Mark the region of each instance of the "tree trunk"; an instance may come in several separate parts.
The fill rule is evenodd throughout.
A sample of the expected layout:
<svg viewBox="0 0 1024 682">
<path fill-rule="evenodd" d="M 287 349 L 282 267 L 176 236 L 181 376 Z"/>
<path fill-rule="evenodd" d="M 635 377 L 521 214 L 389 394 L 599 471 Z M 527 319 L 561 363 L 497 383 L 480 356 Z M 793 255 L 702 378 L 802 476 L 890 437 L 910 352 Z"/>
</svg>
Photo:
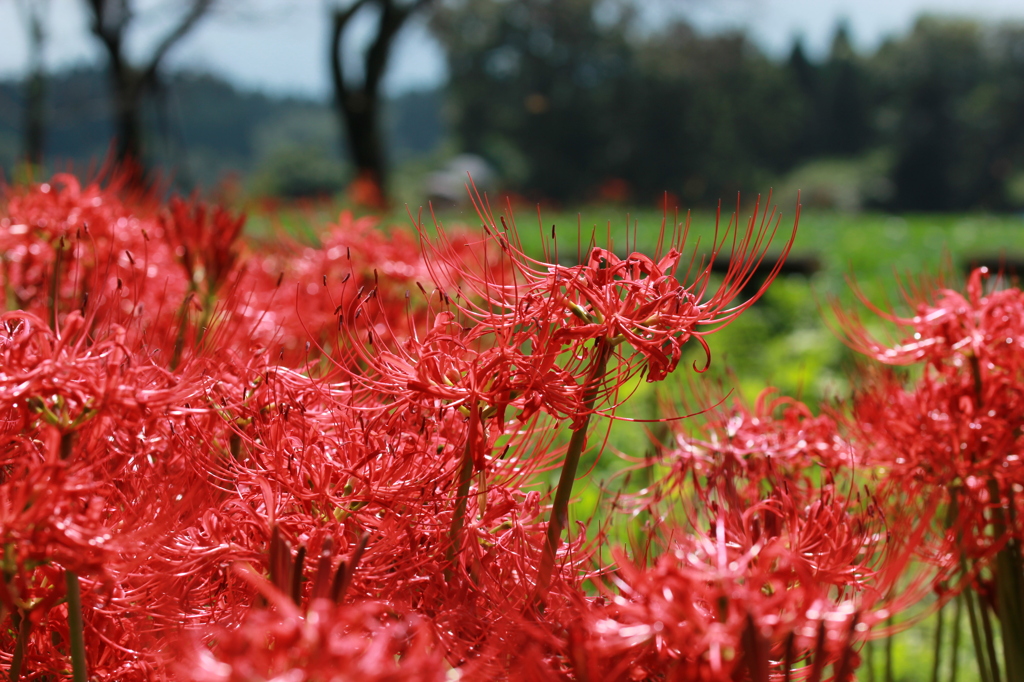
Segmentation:
<svg viewBox="0 0 1024 682">
<path fill-rule="evenodd" d="M 173 46 L 184 37 L 213 5 L 214 0 L 191 0 L 179 21 L 158 40 L 148 59 L 137 65 L 131 63 L 124 51 L 124 41 L 134 14 L 129 0 L 84 0 L 92 15 L 92 31 L 105 47 L 109 61 L 113 114 L 116 135 L 115 158 L 121 168 L 137 181 L 142 181 L 142 136 L 142 101 L 145 91 L 156 83 L 158 69 L 164 57 Z"/>
<path fill-rule="evenodd" d="M 330 61 L 335 100 L 343 135 L 348 144 L 348 151 L 356 171 L 357 189 L 368 188 L 376 192 L 376 201 L 367 202 L 385 204 L 387 195 L 387 167 L 380 127 L 380 87 L 386 68 L 394 38 L 411 15 L 428 4 L 432 0 L 415 0 L 405 5 L 398 5 L 395 0 L 356 0 L 344 10 L 336 9 L 333 13 L 332 33 L 330 41 Z M 364 76 L 361 84 L 355 85 L 345 81 L 342 44 L 347 23 L 367 4 L 375 4 L 379 9 L 380 15 L 375 36 L 364 56 Z"/>
<path fill-rule="evenodd" d="M 348 142 L 351 158 L 356 170 L 356 176 L 361 182 L 374 183 L 382 198 L 386 196 L 386 174 L 387 170 L 379 128 L 379 99 L 367 97 L 361 89 L 344 95 L 349 103 L 342 106 L 343 135 Z"/>
<path fill-rule="evenodd" d="M 120 166 L 142 165 L 142 126 L 141 117 L 143 88 L 134 75 L 122 65 L 112 66 L 115 75 L 112 79 L 113 95 L 112 100 L 115 105 L 114 117 L 115 129 L 115 158 Z"/>
<path fill-rule="evenodd" d="M 26 83 L 26 98 L 24 114 L 24 160 L 33 166 L 41 166 L 43 162 L 45 138 L 45 76 L 41 68 L 34 68 Z"/>
<path fill-rule="evenodd" d="M 24 9 L 29 37 L 29 66 L 25 86 L 25 101 L 23 125 L 23 153 L 25 161 L 33 166 L 40 166 L 43 162 L 45 139 L 45 107 L 46 79 L 44 59 L 44 53 L 46 34 L 44 28 L 44 18 L 47 8 L 44 4 L 25 3 Z"/>
</svg>

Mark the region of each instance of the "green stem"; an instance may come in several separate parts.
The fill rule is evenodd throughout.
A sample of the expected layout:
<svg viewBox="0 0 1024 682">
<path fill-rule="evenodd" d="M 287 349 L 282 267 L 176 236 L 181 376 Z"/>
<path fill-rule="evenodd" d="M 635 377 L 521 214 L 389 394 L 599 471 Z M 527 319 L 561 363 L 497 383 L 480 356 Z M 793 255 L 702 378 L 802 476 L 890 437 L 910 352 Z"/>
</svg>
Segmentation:
<svg viewBox="0 0 1024 682">
<path fill-rule="evenodd" d="M 189 289 L 185 297 L 179 312 L 179 325 L 176 336 L 172 356 L 170 362 L 170 368 L 172 371 L 176 370 L 182 358 L 185 346 L 189 319 L 188 311 L 189 305 L 193 296 L 197 295 L 197 290 L 194 284 L 190 284 Z"/>
<path fill-rule="evenodd" d="M 887 638 L 885 644 L 885 682 L 894 682 L 893 659 L 893 645 L 894 635 L 890 634 Z M 890 632 L 894 621 L 891 615 L 887 620 L 887 625 L 890 629 Z"/>
<path fill-rule="evenodd" d="M 456 495 L 456 503 L 450 533 L 451 542 L 447 554 L 448 563 L 453 565 L 458 554 L 461 550 L 461 540 L 464 527 L 470 487 L 472 480 L 474 465 L 474 450 L 473 445 L 480 418 L 478 405 L 474 403 L 470 409 L 470 421 L 459 474 L 459 484 Z M 451 578 L 451 566 L 445 570 L 446 581 Z"/>
<path fill-rule="evenodd" d="M 1012 535 L 1008 536 L 1008 528 L 1014 528 L 1016 520 L 1012 487 L 1008 492 L 1008 507 L 1011 517 L 1007 519 L 998 482 L 993 477 L 988 483 L 993 513 L 993 529 L 996 538 L 1007 537 L 1006 545 L 997 553 L 995 571 L 997 610 L 999 616 L 1003 647 L 1003 658 L 1007 680 L 1019 680 L 1024 673 L 1024 600 L 1024 577 L 1022 571 L 1020 545 Z"/>
<path fill-rule="evenodd" d="M 976 606 L 974 592 L 969 583 L 961 592 L 961 597 L 966 604 L 973 645 L 981 682 L 993 682 L 992 672 L 989 666 L 992 661 L 986 653 L 991 647 L 984 642 L 983 632 L 981 628 L 978 608 L 984 611 L 984 607 L 979 601 Z M 952 520 L 959 516 L 959 486 L 953 486 L 950 490 L 950 507 L 948 511 L 946 528 L 952 527 Z M 962 550 L 963 544 L 962 531 L 957 531 L 957 544 L 961 549 L 960 567 L 961 573 L 965 578 L 971 574 Z M 975 382 L 980 401 L 980 391 L 979 376 L 975 362 Z"/>
<path fill-rule="evenodd" d="M 941 655 L 943 640 L 943 628 L 944 620 L 943 616 L 944 608 L 939 608 L 936 614 L 937 622 L 934 636 L 933 649 L 934 654 L 933 661 L 932 682 L 939 682 L 941 662 Z"/>
<path fill-rule="evenodd" d="M 88 675 L 87 670 L 80 588 L 78 576 L 73 571 L 65 571 L 68 616 L 72 669 L 72 682 L 87 682 Z"/>
<path fill-rule="evenodd" d="M 21 308 L 15 288 L 10 279 L 8 260 L 5 256 L 0 256 L 0 274 L 3 278 L 4 286 L 6 311 L 13 311 Z"/>
<path fill-rule="evenodd" d="M 950 675 L 950 682 L 956 682 L 958 675 L 958 667 L 960 639 L 962 618 L 962 609 L 964 600 L 962 595 L 958 595 L 957 597 L 953 620 L 953 637 L 951 646 Z"/>
<path fill-rule="evenodd" d="M 975 653 L 976 660 L 978 665 L 981 682 L 992 682 L 991 676 L 988 665 L 988 659 L 985 653 L 985 646 L 983 643 L 974 601 L 973 590 L 969 587 L 964 590 L 962 594 L 967 605 L 969 621 Z"/>
<path fill-rule="evenodd" d="M 27 645 L 30 633 L 31 621 L 27 613 L 19 612 L 17 625 L 18 633 L 9 673 L 10 682 L 18 682 L 20 678 L 25 649 Z"/>
<path fill-rule="evenodd" d="M 172 371 L 176 370 L 180 362 L 184 350 L 187 325 L 187 315 L 183 312 L 180 316 L 178 329 L 173 350 L 172 357 L 170 363 L 170 368 Z"/>
<path fill-rule="evenodd" d="M 866 653 L 867 678 L 868 682 L 876 682 L 874 654 L 874 648 L 875 640 L 868 640 L 865 645 Z"/>
<path fill-rule="evenodd" d="M 584 386 L 584 406 L 585 416 L 582 423 L 572 433 L 561 472 L 548 524 L 546 542 L 541 559 L 536 586 L 536 597 L 542 601 L 548 590 L 562 533 L 568 522 L 568 508 L 580 459 L 585 447 L 590 419 L 611 353 L 611 345 L 606 338 L 598 338 L 594 347 L 595 359 Z"/>
<path fill-rule="evenodd" d="M 1012 539 L 997 557 L 997 593 L 1007 679 L 1018 680 L 1024 678 L 1024 605 L 1021 600 L 1024 596 L 1024 582 L 1022 578 L 1020 545 Z"/>
<path fill-rule="evenodd" d="M 207 334 L 209 325 L 211 324 L 213 309 L 216 303 L 216 298 L 212 292 L 208 292 L 203 298 L 202 304 L 203 308 L 201 313 L 197 332 L 196 343 L 197 348 L 201 344 Z"/>
<path fill-rule="evenodd" d="M 992 512 L 992 528 L 994 537 L 997 541 L 1005 538 L 1007 542 L 997 555 L 994 576 L 996 588 L 996 610 L 999 617 L 1003 644 L 1003 660 L 1007 679 L 1016 682 L 1024 672 L 1024 596 L 1024 577 L 1019 546 L 1012 535 L 1008 537 L 1008 525 L 999 484 L 994 476 L 988 480 L 989 501 Z M 981 604 L 982 615 L 987 637 L 987 648 L 994 682 L 999 682 L 1000 676 L 990 617 L 987 609 Z M 979 412 L 984 402 L 983 379 L 978 355 L 971 353 L 969 357 L 975 388 L 975 401 Z M 1012 487 L 1007 490 L 1010 528 L 1015 528 L 1015 508 Z"/>
<path fill-rule="evenodd" d="M 59 444 L 59 449 L 60 459 L 64 461 L 68 460 L 72 454 L 75 438 L 75 431 L 67 431 L 62 433 Z"/>
<path fill-rule="evenodd" d="M 60 243 L 56 251 L 51 284 L 51 302 L 52 322 L 54 331 L 59 331 L 58 314 L 58 305 L 60 278 L 60 271 L 63 252 L 63 238 L 61 238 Z"/>
<path fill-rule="evenodd" d="M 979 609 L 985 637 L 986 653 L 989 661 L 991 677 L 994 682 L 1000 682 L 1001 678 L 997 653 L 995 648 L 994 633 L 991 620 L 991 616 L 988 609 L 979 596 Z M 1015 679 L 1011 682 L 1017 682 Z"/>
<path fill-rule="evenodd" d="M 1000 682 L 1001 677 L 999 661 L 995 646 L 994 631 L 990 611 L 979 595 L 978 604 L 984 634 L 985 650 L 982 655 L 987 655 L 990 673 L 993 682 Z M 995 539 L 1003 538 L 1006 534 L 1006 527 L 1001 505 L 1001 497 L 998 484 L 993 477 L 988 480 L 989 502 L 993 517 L 991 524 Z M 996 608 L 1001 610 L 1006 578 L 1002 557 L 1006 547 L 997 554 L 996 566 L 994 568 L 994 578 L 996 589 Z M 1008 665 L 1006 673 L 1010 681 L 1016 681 Z M 976 367 L 976 359 L 971 363 Z M 976 370 L 975 377 L 980 376 Z"/>
</svg>

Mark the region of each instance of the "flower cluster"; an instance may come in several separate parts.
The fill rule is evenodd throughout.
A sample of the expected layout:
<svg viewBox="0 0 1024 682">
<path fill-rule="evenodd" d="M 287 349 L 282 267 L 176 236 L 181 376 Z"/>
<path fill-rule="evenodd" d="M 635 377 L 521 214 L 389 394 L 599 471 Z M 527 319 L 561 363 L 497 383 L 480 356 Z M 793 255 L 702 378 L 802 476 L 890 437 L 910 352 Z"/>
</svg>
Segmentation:
<svg viewBox="0 0 1024 682">
<path fill-rule="evenodd" d="M 906 289 L 912 315 L 902 316 L 871 307 L 896 329 L 893 342 L 878 341 L 854 313 L 839 313 L 840 325 L 850 346 L 885 366 L 916 365 L 909 375 L 884 370 L 865 373 L 852 407 L 851 428 L 866 465 L 877 468 L 886 486 L 906 491 L 913 500 L 939 500 L 944 509 L 925 541 L 929 562 L 958 574 L 956 580 L 938 581 L 936 587 L 948 600 L 963 588 L 983 677 L 998 680 L 1000 667 L 1011 680 L 1024 674 L 1024 657 L 1019 646 L 1024 633 L 1024 532 L 1018 520 L 1024 512 L 1024 469 L 1019 458 L 1024 441 L 1024 292 L 1017 288 L 998 288 L 985 268 L 972 271 L 964 293 L 929 283 Z M 992 615 L 999 617 L 1004 645 L 1003 661 L 995 657 Z"/>
<path fill-rule="evenodd" d="M 542 258 L 526 254 L 509 215 L 495 220 L 482 197 L 475 197 L 484 231 L 478 238 L 419 226 L 416 236 L 344 213 L 312 246 L 284 237 L 271 247 L 242 240 L 244 217 L 201 202 L 128 195 L 121 187 L 58 176 L 49 184 L 12 189 L 0 217 L 6 309 L 0 317 L 0 569 L 0 661 L 12 679 L 54 679 L 83 673 L 96 680 L 427 680 L 852 679 L 860 644 L 881 624 L 950 576 L 947 542 L 928 544 L 947 503 L 916 494 L 947 469 L 960 472 L 947 484 L 968 517 L 990 524 L 973 536 L 964 522 L 949 526 L 977 548 L 967 572 L 986 580 L 985 563 L 1017 536 L 990 530 L 1014 511 L 1016 465 L 995 455 L 1016 433 L 983 415 L 1018 403 L 1007 326 L 1016 304 L 1008 293 L 968 294 L 964 310 L 985 309 L 968 324 L 923 309 L 915 359 L 930 362 L 918 393 L 892 382 L 854 405 L 856 421 L 837 409 L 818 416 L 797 401 L 766 396 L 753 407 L 716 412 L 693 430 L 679 431 L 653 464 L 661 480 L 630 503 L 649 520 L 646 555 L 616 550 L 614 566 L 596 566 L 597 539 L 568 522 L 572 486 L 593 418 L 614 413 L 629 379 L 661 381 L 682 362 L 687 344 L 695 346 L 698 373 L 711 361 L 709 336 L 742 313 L 763 290 L 739 300 L 754 277 L 779 273 L 763 259 L 779 222 L 759 204 L 745 226 L 735 217 L 702 252 L 686 244 L 688 224 L 664 232 L 653 255 L 593 245 L 563 263 L 553 236 Z M 873 426 L 871 411 L 931 403 L 929 389 L 968 397 L 982 427 L 959 435 L 976 452 L 970 466 L 917 462 L 902 429 Z M 880 471 L 922 482 L 902 488 Z M 716 260 L 730 262 L 721 280 L 711 273 Z M 972 489 L 992 462 L 1008 462 Z"/>
<path fill-rule="evenodd" d="M 858 487 L 855 446 L 842 434 L 835 418 L 813 415 L 804 404 L 765 392 L 752 410 L 740 404 L 710 413 L 696 432 L 680 429 L 656 461 L 664 476 L 654 488 L 632 502 L 658 522 L 643 556 L 654 555 L 648 567 L 640 555 L 631 561 L 620 556 L 620 570 L 604 589 L 603 603 L 587 611 L 575 636 L 585 654 L 576 662 L 595 677 L 601 669 L 615 671 L 604 679 L 644 679 L 659 673 L 676 680 L 775 679 L 849 680 L 859 663 L 859 647 L 888 616 L 914 605 L 929 593 L 935 573 L 918 571 L 908 583 L 905 569 L 913 562 L 934 510 L 899 506 L 894 496 L 876 496 Z"/>
</svg>

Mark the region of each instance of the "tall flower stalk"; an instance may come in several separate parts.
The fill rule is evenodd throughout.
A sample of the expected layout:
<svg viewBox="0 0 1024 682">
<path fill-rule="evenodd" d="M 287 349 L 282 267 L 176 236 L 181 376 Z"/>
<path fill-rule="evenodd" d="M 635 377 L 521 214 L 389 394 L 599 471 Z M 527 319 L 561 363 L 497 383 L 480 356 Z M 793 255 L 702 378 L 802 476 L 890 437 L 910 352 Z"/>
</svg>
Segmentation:
<svg viewBox="0 0 1024 682">
<path fill-rule="evenodd" d="M 606 339 L 600 338 L 595 341 L 593 351 L 597 358 L 593 365 L 592 374 L 588 376 L 584 385 L 583 408 L 586 413 L 582 423 L 573 428 L 559 476 L 546 531 L 546 540 L 541 556 L 536 588 L 538 595 L 541 599 L 548 589 L 563 531 L 568 524 L 568 511 L 580 459 L 586 446 L 590 419 L 598 397 L 599 385 L 604 378 L 608 362 L 612 352 L 610 342 Z"/>
</svg>

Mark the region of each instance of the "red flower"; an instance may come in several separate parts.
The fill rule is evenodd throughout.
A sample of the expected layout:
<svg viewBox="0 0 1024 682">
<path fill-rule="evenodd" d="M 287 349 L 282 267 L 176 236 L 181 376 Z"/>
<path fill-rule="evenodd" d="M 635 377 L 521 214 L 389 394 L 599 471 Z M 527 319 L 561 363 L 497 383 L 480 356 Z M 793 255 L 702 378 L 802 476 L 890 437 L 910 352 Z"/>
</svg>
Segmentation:
<svg viewBox="0 0 1024 682">
<path fill-rule="evenodd" d="M 960 546 L 973 557 L 988 556 L 1010 538 L 1024 539 L 1017 525 L 1003 523 L 1005 529 L 991 534 L 995 514 L 1013 515 L 1023 510 L 1018 492 L 1024 481 L 1024 469 L 1019 454 L 1024 444 L 1021 428 L 1024 416 L 1024 293 L 1014 288 L 985 292 L 986 269 L 977 269 L 970 276 L 965 295 L 945 288 L 936 291 L 933 300 L 921 294 L 907 296 L 916 313 L 911 318 L 883 313 L 902 335 L 894 344 L 883 344 L 869 335 L 854 315 L 840 315 L 846 339 L 854 348 L 885 364 L 924 364 L 916 378 L 908 379 L 884 372 L 869 373 L 858 390 L 850 425 L 871 465 L 883 467 L 892 483 L 921 490 L 945 490 L 958 511 L 948 536 L 962 535 Z"/>
<path fill-rule="evenodd" d="M 251 581 L 273 607 L 250 611 L 238 626 L 230 629 L 217 628 L 208 632 L 212 647 L 197 641 L 179 668 L 183 679 L 199 682 L 249 682 L 255 680 L 331 680 L 335 682 L 414 682 L 443 681 L 448 667 L 430 629 L 422 619 L 414 615 L 403 616 L 384 603 L 367 602 L 338 606 L 325 599 L 314 600 L 304 613 L 280 591 L 246 569 L 242 569 L 247 580 Z"/>
</svg>

